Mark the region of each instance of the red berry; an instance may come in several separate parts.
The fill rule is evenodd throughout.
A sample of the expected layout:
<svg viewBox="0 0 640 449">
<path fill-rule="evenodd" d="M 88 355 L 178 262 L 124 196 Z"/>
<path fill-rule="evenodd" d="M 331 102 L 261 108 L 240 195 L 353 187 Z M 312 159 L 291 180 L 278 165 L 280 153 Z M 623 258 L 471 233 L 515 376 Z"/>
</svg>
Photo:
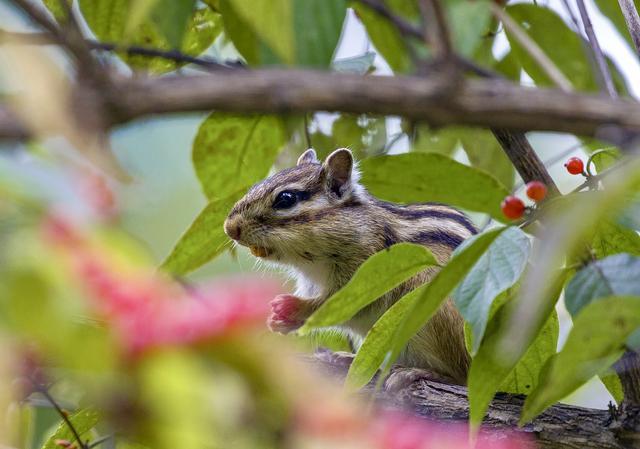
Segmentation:
<svg viewBox="0 0 640 449">
<path fill-rule="evenodd" d="M 547 191 L 545 184 L 539 181 L 532 181 L 526 184 L 526 195 L 531 199 L 537 202 L 541 201 L 546 197 Z"/>
<path fill-rule="evenodd" d="M 568 172 L 571 174 L 575 175 L 582 174 L 584 170 L 584 165 L 583 161 L 579 158 L 575 157 L 573 157 L 567 160 L 567 161 L 564 165 Z"/>
<path fill-rule="evenodd" d="M 521 199 L 514 196 L 507 196 L 503 201 L 501 205 L 502 212 L 507 218 L 512 219 L 518 219 L 522 217 L 524 213 L 525 209 L 525 204 Z"/>
</svg>

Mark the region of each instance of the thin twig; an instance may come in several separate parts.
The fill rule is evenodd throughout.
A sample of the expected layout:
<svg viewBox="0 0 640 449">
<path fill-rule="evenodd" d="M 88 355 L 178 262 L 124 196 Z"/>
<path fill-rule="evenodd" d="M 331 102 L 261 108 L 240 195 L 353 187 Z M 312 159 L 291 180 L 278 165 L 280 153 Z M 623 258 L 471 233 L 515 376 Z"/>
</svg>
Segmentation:
<svg viewBox="0 0 640 449">
<path fill-rule="evenodd" d="M 87 449 L 92 449 L 97 446 L 113 438 L 114 436 L 115 435 L 111 434 L 98 438 L 87 445 Z"/>
<path fill-rule="evenodd" d="M 419 5 L 424 24 L 424 38 L 426 44 L 431 44 L 435 57 L 445 60 L 449 59 L 452 53 L 452 48 L 449 36 L 449 33 L 442 6 L 438 0 L 420 0 Z"/>
<path fill-rule="evenodd" d="M 640 56 L 640 17 L 636 8 L 633 0 L 618 0 L 619 5 L 623 14 L 629 32 L 637 52 Z"/>
<path fill-rule="evenodd" d="M 572 21 L 575 27 L 577 32 L 580 33 L 580 26 L 576 16 L 568 1 L 569 0 L 562 0 L 563 6 L 564 4 L 565 9 Z"/>
<path fill-rule="evenodd" d="M 379 0 L 356 0 L 360 3 L 366 6 L 381 16 L 385 17 L 388 20 L 396 27 L 401 34 L 419 39 L 423 39 L 423 34 L 421 30 L 395 14 L 387 7 L 385 3 Z"/>
<path fill-rule="evenodd" d="M 493 14 L 496 18 L 502 22 L 505 29 L 509 31 L 514 38 L 536 62 L 549 78 L 562 90 L 568 92 L 572 91 L 572 86 L 570 82 L 538 45 L 520 26 L 517 22 L 513 20 L 510 16 L 497 5 L 490 1 L 490 7 Z"/>
<path fill-rule="evenodd" d="M 30 18 L 40 26 L 46 30 L 60 42 L 64 42 L 65 38 L 60 30 L 53 21 L 52 22 L 43 10 L 27 0 L 12 0 L 12 2 Z"/>
<path fill-rule="evenodd" d="M 78 26 L 71 11 L 70 6 L 66 1 L 59 3 L 67 9 L 68 17 L 68 24 L 71 30 L 71 33 L 60 28 L 57 25 L 41 8 L 36 6 L 28 0 L 12 0 L 16 7 L 23 11 L 27 16 L 46 31 L 51 34 L 52 38 L 78 60 L 80 69 L 87 69 L 94 66 L 95 62 L 85 46 Z M 102 73 L 99 69 L 94 68 L 91 72 Z"/>
<path fill-rule="evenodd" d="M 587 35 L 596 63 L 598 70 L 598 76 L 597 77 L 603 90 L 607 92 L 610 97 L 615 98 L 618 96 L 614 86 L 611 74 L 605 58 L 596 36 L 589 16 L 584 3 L 584 0 L 577 0 L 578 7 L 583 24 L 585 32 Z"/>
<path fill-rule="evenodd" d="M 567 13 L 570 17 L 585 53 L 592 67 L 592 70 L 597 71 L 599 69 L 587 37 L 583 36 L 582 28 L 571 6 L 567 0 L 561 0 Z"/>
<path fill-rule="evenodd" d="M 176 50 L 163 50 L 149 47 L 133 46 L 124 46 L 113 43 L 105 42 L 101 42 L 91 39 L 85 39 L 86 45 L 92 50 L 115 52 L 121 52 L 131 56 L 155 57 L 173 61 L 179 63 L 184 63 L 193 64 L 208 70 L 219 70 L 239 68 L 244 68 L 243 64 L 237 60 L 220 62 L 210 58 L 204 57 L 197 57 L 186 54 Z M 0 30 L 0 43 L 7 43 L 29 45 L 52 45 L 60 43 L 49 33 L 29 33 Z"/>
<path fill-rule="evenodd" d="M 32 379 L 31 380 L 36 390 L 42 394 L 51 404 L 56 410 L 72 433 L 77 442 L 82 449 L 89 449 L 88 445 L 83 442 L 77 430 L 73 424 L 68 417 L 66 412 L 61 408 L 57 402 L 51 395 L 48 390 L 46 386 L 43 385 Z"/>
</svg>

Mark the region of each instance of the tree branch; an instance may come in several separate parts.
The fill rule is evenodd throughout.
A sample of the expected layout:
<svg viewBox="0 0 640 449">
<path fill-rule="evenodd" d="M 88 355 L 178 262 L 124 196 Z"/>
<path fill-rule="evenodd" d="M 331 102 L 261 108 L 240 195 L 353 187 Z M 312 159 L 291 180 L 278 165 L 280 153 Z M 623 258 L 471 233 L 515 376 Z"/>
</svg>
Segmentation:
<svg viewBox="0 0 640 449">
<path fill-rule="evenodd" d="M 559 191 L 554 181 L 547 170 L 544 164 L 539 158 L 533 149 L 523 133 L 516 133 L 503 130 L 493 129 L 492 131 L 499 143 L 525 183 L 533 181 L 541 181 L 546 185 L 550 195 L 557 195 Z"/>
<path fill-rule="evenodd" d="M 584 3 L 584 0 L 577 0 L 578 9 L 582 20 L 585 32 L 587 35 L 595 60 L 597 69 L 598 79 L 602 88 L 610 97 L 615 98 L 617 97 L 617 93 L 615 89 L 610 71 L 596 36 L 589 16 Z"/>
<path fill-rule="evenodd" d="M 621 10 L 625 19 L 626 24 L 631 37 L 636 49 L 636 51 L 640 56 L 640 18 L 634 4 L 633 0 L 618 0 Z"/>
<path fill-rule="evenodd" d="M 617 449 L 628 448 L 628 441 L 640 436 L 635 428 L 639 420 L 637 414 L 639 409 L 631 407 L 619 414 L 615 414 L 611 411 L 585 408 L 560 404 L 551 407 L 530 423 L 518 429 L 518 422 L 525 397 L 521 395 L 498 393 L 492 402 L 483 421 L 483 429 L 501 432 L 507 430 L 526 435 L 534 439 L 539 449 Z M 441 421 L 467 422 L 469 415 L 469 407 L 466 387 L 440 383 L 423 379 L 419 379 L 401 390 L 390 394 L 383 392 L 376 394 L 378 405 L 407 409 L 416 415 Z M 311 364 L 332 376 L 341 379 L 345 377 L 349 366 L 339 358 L 335 359 L 327 352 L 322 352 L 306 358 Z M 369 388 L 364 390 L 364 394 L 373 394 L 373 390 Z"/>
<path fill-rule="evenodd" d="M 430 43 L 433 49 L 436 59 L 448 60 L 453 53 L 448 30 L 442 6 L 438 0 L 420 0 L 419 4 L 425 27 L 424 35 L 425 43 Z"/>
<path fill-rule="evenodd" d="M 419 28 L 414 26 L 395 14 L 380 0 L 355 0 L 358 2 L 366 6 L 391 22 L 398 30 L 402 34 L 406 37 L 411 37 L 419 39 L 423 39 L 423 34 Z"/>
<path fill-rule="evenodd" d="M 621 358 L 621 359 L 617 361 L 614 367 L 620 378 L 622 384 L 624 395 L 624 400 L 629 403 L 635 405 L 640 405 L 640 366 L 638 352 L 628 349 Z"/>
<path fill-rule="evenodd" d="M 85 42 L 89 49 L 93 50 L 113 52 L 121 52 L 131 56 L 155 57 L 173 61 L 179 63 L 192 64 L 210 70 L 227 70 L 244 67 L 240 61 L 226 61 L 222 62 L 206 57 L 195 57 L 181 52 L 177 50 L 163 50 L 149 47 L 133 46 L 125 46 L 107 42 L 101 42 L 91 39 L 85 39 Z M 7 43 L 27 45 L 54 45 L 59 43 L 55 37 L 49 33 L 35 33 L 13 32 L 0 29 L 0 43 Z"/>
<path fill-rule="evenodd" d="M 112 89 L 104 92 L 109 127 L 151 115 L 218 110 L 246 113 L 299 113 L 321 111 L 335 111 L 403 116 L 415 120 L 422 120 L 434 126 L 460 124 L 515 131 L 558 131 L 610 140 L 616 145 L 630 132 L 640 132 L 640 103 L 627 99 L 611 99 L 593 95 L 562 92 L 551 89 L 521 87 L 503 80 L 483 79 L 463 80 L 456 89 L 451 89 L 449 76 L 434 70 L 424 77 L 402 76 L 364 76 L 303 70 L 236 70 L 186 76 L 175 75 L 156 78 L 111 78 Z M 11 128 L 19 121 L 5 110 L 0 113 L 0 129 L 10 136 L 24 134 Z M 86 104 L 76 100 L 76 108 L 88 108 Z M 80 110 L 75 113 L 81 119 L 84 112 Z"/>
<path fill-rule="evenodd" d="M 302 70 L 248 70 L 229 74 L 217 72 L 193 76 L 170 76 L 154 79 L 128 79 L 118 83 L 119 95 L 111 99 L 119 113 L 113 118 L 116 124 L 152 114 L 201 111 L 216 109 L 239 112 L 266 112 L 295 113 L 320 110 L 404 116 L 439 126 L 462 124 L 513 130 L 550 130 L 589 136 L 598 135 L 604 125 L 640 132 L 640 104 L 631 100 L 621 99 L 615 100 L 592 95 L 566 93 L 555 90 L 523 87 L 501 80 L 464 80 L 456 90 L 442 90 L 451 85 L 448 75 L 433 71 L 426 77 L 397 76 L 391 77 L 336 74 Z"/>
</svg>

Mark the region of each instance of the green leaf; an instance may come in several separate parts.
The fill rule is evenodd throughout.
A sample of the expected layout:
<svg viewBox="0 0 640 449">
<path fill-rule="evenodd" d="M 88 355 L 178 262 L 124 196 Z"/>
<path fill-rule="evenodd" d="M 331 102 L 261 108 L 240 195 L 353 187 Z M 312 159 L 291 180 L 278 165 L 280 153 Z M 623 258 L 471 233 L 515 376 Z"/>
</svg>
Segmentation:
<svg viewBox="0 0 640 449">
<path fill-rule="evenodd" d="M 393 362 L 416 332 L 431 318 L 455 287 L 464 277 L 488 247 L 506 228 L 497 228 L 472 237 L 455 251 L 449 263 L 429 282 L 417 288 L 403 297 L 384 313 L 368 332 L 350 368 L 347 382 L 349 386 L 355 388 L 363 386 L 373 377 L 380 366 L 385 360 L 389 363 Z"/>
<path fill-rule="evenodd" d="M 293 0 L 293 6 L 295 58 L 296 64 L 307 66 L 324 68 L 330 65 L 335 49 L 340 37 L 344 20 L 346 15 L 346 0 Z"/>
<path fill-rule="evenodd" d="M 169 255 L 162 264 L 161 268 L 175 275 L 184 275 L 200 267 L 221 253 L 230 241 L 223 230 L 223 224 L 230 210 L 238 199 L 245 193 L 246 187 L 224 198 L 212 201 L 207 205 L 179 240 Z"/>
<path fill-rule="evenodd" d="M 235 11 L 278 56 L 285 62 L 293 64 L 295 56 L 295 50 L 293 42 L 294 36 L 293 25 L 293 6 L 291 0 L 228 0 Z"/>
<path fill-rule="evenodd" d="M 424 293 L 428 284 L 425 284 L 405 295 L 389 308 L 376 322 L 368 332 L 349 369 L 345 383 L 348 388 L 356 390 L 364 386 L 371 380 L 390 353 L 396 331 L 403 321 L 407 311 Z M 434 301 L 432 314 L 436 311 L 439 303 Z"/>
<path fill-rule="evenodd" d="M 395 26 L 375 11 L 357 1 L 351 1 L 350 5 L 365 27 L 368 35 L 376 49 L 395 72 L 408 72 L 412 66 L 410 56 L 404 39 Z"/>
<path fill-rule="evenodd" d="M 250 65 L 265 65 L 278 64 L 282 62 L 280 58 L 259 38 L 255 32 L 243 18 L 235 10 L 231 0 L 220 0 L 220 12 L 223 18 L 223 24 L 226 37 L 230 39 L 238 51 Z"/>
<path fill-rule="evenodd" d="M 161 36 L 165 38 L 171 48 L 179 48 L 183 40 L 187 27 L 188 22 L 192 15 L 197 0 L 156 0 L 151 16 L 152 21 L 156 25 Z"/>
<path fill-rule="evenodd" d="M 192 158 L 196 173 L 206 196 L 211 200 L 226 198 L 232 193 L 252 185 L 266 176 L 275 159 L 285 142 L 284 126 L 281 119 L 275 116 L 265 116 L 237 115 L 214 112 L 202 123 L 194 140 L 192 154 Z"/>
<path fill-rule="evenodd" d="M 488 405 L 497 391 L 526 394 L 533 390 L 538 383 L 541 369 L 549 358 L 555 353 L 559 328 L 557 315 L 554 310 L 541 330 L 519 361 L 513 365 L 503 365 L 495 354 L 497 342 L 495 338 L 502 323 L 507 317 L 507 307 L 503 306 L 496 314 L 489 326 L 485 340 L 481 346 L 479 351 L 472 361 L 468 378 L 470 409 L 470 421 L 473 426 L 481 424 Z"/>
<path fill-rule="evenodd" d="M 386 200 L 406 203 L 435 201 L 449 204 L 470 210 L 488 213 L 494 218 L 500 221 L 504 220 L 499 203 L 510 193 L 501 183 L 487 173 L 457 162 L 443 155 L 434 153 L 422 154 L 418 152 L 400 155 L 376 157 L 362 161 L 360 165 L 363 173 L 362 182 L 373 194 Z"/>
<path fill-rule="evenodd" d="M 511 227 L 501 234 L 478 260 L 468 274 L 452 294 L 458 308 L 467 322 L 471 324 L 473 333 L 471 354 L 475 354 L 479 347 L 487 324 L 492 303 L 497 296 L 515 283 L 520 277 L 526 265 L 530 249 L 530 242 L 525 233 L 518 228 Z"/>
<path fill-rule="evenodd" d="M 62 0 L 43 0 L 43 3 L 52 14 L 57 21 L 62 22 L 66 21 L 66 9 L 63 5 Z M 71 5 L 71 0 L 67 0 L 67 4 Z"/>
<path fill-rule="evenodd" d="M 426 125 L 420 124 L 415 129 L 415 138 L 411 146 L 411 151 L 423 152 L 427 153 L 431 152 L 440 153 L 444 155 L 451 156 L 458 147 L 460 128 L 456 127 L 447 127 L 439 129 L 431 129 Z"/>
<path fill-rule="evenodd" d="M 332 68 L 336 71 L 342 73 L 352 73 L 362 75 L 366 74 L 374 68 L 375 52 L 368 51 L 362 55 L 338 59 L 332 63 Z"/>
<path fill-rule="evenodd" d="M 482 421 L 488 406 L 496 393 L 502 389 L 520 392 L 530 392 L 539 379 L 541 367 L 550 356 L 555 353 L 557 342 L 557 316 L 553 307 L 562 290 L 565 278 L 562 274 L 550 289 L 552 293 L 547 304 L 552 304 L 545 312 L 538 328 L 534 329 L 533 336 L 522 349 L 520 353 L 510 357 L 505 357 L 501 348 L 504 331 L 509 325 L 512 319 L 513 311 L 518 306 L 516 293 L 515 289 L 509 291 L 511 299 L 507 298 L 506 302 L 496 313 L 489 323 L 483 340 L 477 353 L 473 359 L 470 368 L 467 382 L 469 393 L 470 415 L 470 422 L 473 427 L 478 426 Z"/>
<path fill-rule="evenodd" d="M 475 1 L 463 0 L 445 1 L 445 6 L 448 17 L 452 42 L 459 54 L 466 56 L 471 56 L 487 33 L 489 29 L 491 17 L 490 2 L 486 0 Z"/>
<path fill-rule="evenodd" d="M 284 63 L 318 67 L 326 67 L 330 64 L 332 56 L 339 39 L 346 12 L 346 0 L 226 0 L 241 21 L 247 24 L 256 34 Z M 241 47 L 249 48 L 248 42 L 237 45 L 235 38 L 231 35 L 232 40 L 241 51 Z M 251 43 L 251 47 L 255 48 L 255 43 Z M 227 13 L 223 10 L 226 21 Z"/>
<path fill-rule="evenodd" d="M 580 37 L 569 28 L 566 24 L 555 12 L 548 8 L 531 4 L 515 4 L 507 7 L 506 11 L 526 32 L 532 40 L 536 42 L 543 51 L 572 83 L 575 88 L 582 90 L 598 90 L 591 66 L 585 55 L 585 51 Z M 506 31 L 512 51 L 524 69 L 538 85 L 552 85 L 551 81 L 539 65 L 508 31 Z M 563 45 L 558 45 L 559 41 Z"/>
<path fill-rule="evenodd" d="M 640 284 L 637 280 L 640 276 L 640 258 L 625 254 L 617 254 L 594 262 L 579 271 L 571 280 L 565 289 L 565 306 L 572 316 L 577 315 L 583 308 L 597 299 L 612 296 L 640 296 Z"/>
<path fill-rule="evenodd" d="M 494 68 L 501 74 L 507 78 L 511 80 L 519 82 L 521 77 L 522 66 L 516 56 L 515 56 L 513 51 L 509 51 L 502 59 L 498 61 Z"/>
<path fill-rule="evenodd" d="M 459 135 L 462 146 L 469 159 L 472 166 L 490 173 L 508 189 L 513 188 L 515 177 L 515 170 L 513 165 L 495 137 L 490 131 L 486 130 L 471 128 L 464 128 L 459 130 Z"/>
<path fill-rule="evenodd" d="M 617 404 L 621 404 L 624 398 L 624 393 L 622 385 L 619 377 L 613 369 L 608 372 L 600 375 L 600 379 L 608 391 L 613 397 Z"/>
<path fill-rule="evenodd" d="M 316 327 L 324 327 L 339 324 L 351 318 L 359 311 L 405 281 L 427 268 L 438 264 L 431 252 L 424 246 L 408 243 L 401 243 L 392 246 L 373 255 L 361 265 L 347 284 L 323 303 L 321 307 L 309 317 L 299 332 L 303 334 Z"/>
<path fill-rule="evenodd" d="M 82 437 L 94 427 L 98 422 L 99 416 L 96 411 L 89 409 L 83 409 L 69 416 L 69 419 L 80 436 Z M 59 449 L 59 447 L 55 441 L 59 439 L 75 442 L 74 436 L 68 425 L 62 420 L 54 432 L 45 442 L 42 449 Z"/>
<path fill-rule="evenodd" d="M 592 241 L 592 248 L 597 258 L 601 259 L 613 254 L 624 253 L 628 253 L 633 255 L 640 256 L 640 235 L 636 232 L 628 228 L 618 224 L 608 219 L 601 222 L 596 229 L 594 237 Z"/>
<path fill-rule="evenodd" d="M 150 19 L 145 20 L 137 26 L 129 36 L 124 35 L 132 6 L 132 0 L 80 0 L 79 4 L 81 12 L 91 30 L 100 41 L 126 46 L 135 46 L 150 47 L 162 50 L 169 50 L 177 48 L 163 36 L 162 31 L 154 21 Z M 185 31 L 178 47 L 183 53 L 194 56 L 199 55 L 209 47 L 222 30 L 220 15 L 209 8 L 198 8 L 188 18 Z M 117 54 L 128 64 L 134 68 L 160 73 L 174 70 L 181 65 L 167 59 L 138 56 L 129 56 L 121 53 Z"/>
<path fill-rule="evenodd" d="M 602 374 L 622 355 L 625 341 L 632 332 L 640 326 L 640 298 L 633 296 L 613 296 L 589 304 L 575 317 L 573 327 L 561 352 L 549 360 L 543 370 L 538 386 L 529 396 L 525 402 L 520 423 L 528 422 L 551 405 L 574 391 L 594 376 Z"/>
<path fill-rule="evenodd" d="M 538 384 L 540 372 L 547 360 L 555 354 L 557 349 L 559 330 L 559 322 L 557 312 L 554 310 L 542 329 L 526 352 L 509 374 L 498 390 L 509 393 L 522 394 L 528 394 L 535 389 Z"/>
</svg>

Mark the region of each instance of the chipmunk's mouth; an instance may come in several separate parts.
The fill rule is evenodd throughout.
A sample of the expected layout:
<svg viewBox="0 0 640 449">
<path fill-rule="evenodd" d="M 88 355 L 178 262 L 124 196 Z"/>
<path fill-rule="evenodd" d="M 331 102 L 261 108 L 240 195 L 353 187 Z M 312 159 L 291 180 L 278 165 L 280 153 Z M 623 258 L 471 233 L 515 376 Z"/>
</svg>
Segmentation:
<svg viewBox="0 0 640 449">
<path fill-rule="evenodd" d="M 268 248 L 259 246 L 250 246 L 249 248 L 252 254 L 257 257 L 261 257 L 262 258 L 267 257 L 272 254 L 272 250 Z"/>
</svg>

